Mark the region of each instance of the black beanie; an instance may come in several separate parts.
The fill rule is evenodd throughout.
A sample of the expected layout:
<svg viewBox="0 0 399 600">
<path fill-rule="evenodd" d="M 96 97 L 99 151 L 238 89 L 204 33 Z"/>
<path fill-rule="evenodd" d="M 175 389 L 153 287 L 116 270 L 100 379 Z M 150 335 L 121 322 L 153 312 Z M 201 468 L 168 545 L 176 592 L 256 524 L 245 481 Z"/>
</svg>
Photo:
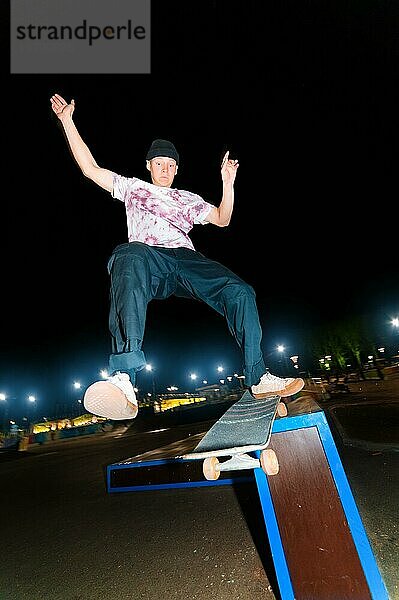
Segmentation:
<svg viewBox="0 0 399 600">
<path fill-rule="evenodd" d="M 175 160 L 178 165 L 179 163 L 179 155 L 174 145 L 169 141 L 161 139 L 155 139 L 152 143 L 147 153 L 146 159 L 150 160 L 156 157 L 163 157 L 163 156 L 171 158 Z"/>
</svg>

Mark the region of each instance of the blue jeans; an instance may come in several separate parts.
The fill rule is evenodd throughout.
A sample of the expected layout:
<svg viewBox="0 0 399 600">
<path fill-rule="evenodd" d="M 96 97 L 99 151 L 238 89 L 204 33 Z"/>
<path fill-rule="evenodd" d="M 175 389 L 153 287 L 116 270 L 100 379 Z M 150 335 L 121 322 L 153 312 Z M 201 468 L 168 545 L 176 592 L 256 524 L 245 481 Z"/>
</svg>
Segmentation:
<svg viewBox="0 0 399 600">
<path fill-rule="evenodd" d="M 246 386 L 257 384 L 266 370 L 261 349 L 262 333 L 253 288 L 224 266 L 207 258 L 199 252 L 186 248 L 165 248 L 150 246 L 140 242 L 129 242 L 116 247 L 108 263 L 108 270 L 111 280 L 109 325 L 112 341 L 111 354 L 109 358 L 110 372 L 121 371 L 129 373 L 133 386 L 136 380 L 136 373 L 145 367 L 146 362 L 142 347 L 148 302 L 153 299 L 164 299 L 172 295 L 181 296 L 203 301 L 225 317 L 230 331 L 238 343 L 243 355 L 243 370 Z"/>
</svg>

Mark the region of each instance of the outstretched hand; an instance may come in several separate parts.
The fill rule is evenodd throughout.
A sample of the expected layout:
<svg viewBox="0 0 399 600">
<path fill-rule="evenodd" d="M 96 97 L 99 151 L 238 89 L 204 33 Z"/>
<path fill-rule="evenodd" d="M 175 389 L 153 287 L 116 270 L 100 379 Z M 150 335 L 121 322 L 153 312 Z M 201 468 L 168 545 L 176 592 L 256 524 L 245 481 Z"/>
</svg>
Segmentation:
<svg viewBox="0 0 399 600">
<path fill-rule="evenodd" d="M 221 174 L 223 183 L 232 185 L 235 180 L 237 170 L 239 165 L 238 160 L 229 159 L 229 151 L 227 151 L 222 161 L 221 170 Z"/>
<path fill-rule="evenodd" d="M 61 121 L 64 121 L 67 117 L 72 117 L 75 107 L 75 102 L 72 98 L 71 103 L 68 104 L 64 98 L 57 94 L 55 94 L 50 99 L 51 103 L 51 107 L 54 112 Z"/>
</svg>

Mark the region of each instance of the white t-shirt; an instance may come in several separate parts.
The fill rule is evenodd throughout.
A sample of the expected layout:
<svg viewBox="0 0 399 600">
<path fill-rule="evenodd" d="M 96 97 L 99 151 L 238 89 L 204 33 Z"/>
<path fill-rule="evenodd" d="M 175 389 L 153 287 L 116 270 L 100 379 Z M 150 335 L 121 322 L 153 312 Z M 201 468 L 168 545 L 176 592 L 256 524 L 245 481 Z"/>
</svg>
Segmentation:
<svg viewBox="0 0 399 600">
<path fill-rule="evenodd" d="M 114 173 L 112 196 L 124 202 L 126 211 L 129 242 L 138 241 L 154 246 L 171 248 L 186 247 L 194 250 L 193 244 L 188 235 L 194 224 L 206 224 L 206 218 L 214 206 L 192 192 L 154 185 L 134 177 L 128 178 Z"/>
</svg>

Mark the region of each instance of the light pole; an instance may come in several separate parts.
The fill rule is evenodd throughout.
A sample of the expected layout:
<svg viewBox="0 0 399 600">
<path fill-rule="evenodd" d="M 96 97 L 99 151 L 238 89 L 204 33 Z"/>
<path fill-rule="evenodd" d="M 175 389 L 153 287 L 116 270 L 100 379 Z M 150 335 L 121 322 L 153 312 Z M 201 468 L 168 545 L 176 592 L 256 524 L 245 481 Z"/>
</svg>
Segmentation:
<svg viewBox="0 0 399 600">
<path fill-rule="evenodd" d="M 7 427 L 8 410 L 8 406 L 7 397 L 5 393 L 0 393 L 0 403 L 3 404 L 4 408 L 3 417 L 3 422 L 2 429 L 3 427 L 6 433 Z"/>
<path fill-rule="evenodd" d="M 243 375 L 239 375 L 238 373 L 234 373 L 234 377 L 238 379 L 239 383 L 239 386 L 243 391 L 244 387 L 244 382 L 245 376 Z"/>
<path fill-rule="evenodd" d="M 152 365 L 150 364 L 146 364 L 145 368 L 147 372 L 150 372 L 152 377 L 152 386 L 153 402 L 155 402 L 156 396 L 155 378 L 154 374 L 154 370 Z"/>
<path fill-rule="evenodd" d="M 33 395 L 29 395 L 27 398 L 29 404 L 27 405 L 29 406 L 28 413 L 28 432 L 30 433 L 31 428 L 32 424 L 32 415 L 31 417 L 32 412 L 30 407 L 32 407 L 33 411 L 34 415 L 35 414 L 36 402 L 36 397 Z"/>
<path fill-rule="evenodd" d="M 298 361 L 299 357 L 298 355 L 294 355 L 290 357 L 290 359 L 292 362 L 293 366 L 295 369 L 299 369 L 299 366 Z"/>
<path fill-rule="evenodd" d="M 195 372 L 191 372 L 189 378 L 190 376 L 191 381 L 195 383 L 197 379 L 198 376 L 197 375 Z"/>
<path fill-rule="evenodd" d="M 282 355 L 282 359 L 279 360 L 280 365 L 282 365 L 282 360 L 284 360 L 285 369 L 288 370 L 287 358 L 285 352 L 286 347 L 282 344 L 278 344 L 276 348 L 277 352 L 281 355 Z M 283 370 L 284 370 L 281 366 L 281 375 L 284 375 Z"/>
<path fill-rule="evenodd" d="M 81 392 L 77 395 L 79 396 L 77 401 L 75 395 L 73 398 L 72 417 L 77 416 L 82 413 L 83 403 L 81 395 Z M 82 389 L 82 385 L 80 381 L 74 381 L 73 384 L 73 388 L 79 392 L 80 392 Z"/>
<path fill-rule="evenodd" d="M 391 323 L 393 331 L 393 341 L 391 351 L 391 356 L 397 356 L 399 353 L 398 343 L 399 327 L 399 317 L 396 317 L 392 318 Z M 392 363 L 392 358 L 390 362 Z"/>
</svg>

